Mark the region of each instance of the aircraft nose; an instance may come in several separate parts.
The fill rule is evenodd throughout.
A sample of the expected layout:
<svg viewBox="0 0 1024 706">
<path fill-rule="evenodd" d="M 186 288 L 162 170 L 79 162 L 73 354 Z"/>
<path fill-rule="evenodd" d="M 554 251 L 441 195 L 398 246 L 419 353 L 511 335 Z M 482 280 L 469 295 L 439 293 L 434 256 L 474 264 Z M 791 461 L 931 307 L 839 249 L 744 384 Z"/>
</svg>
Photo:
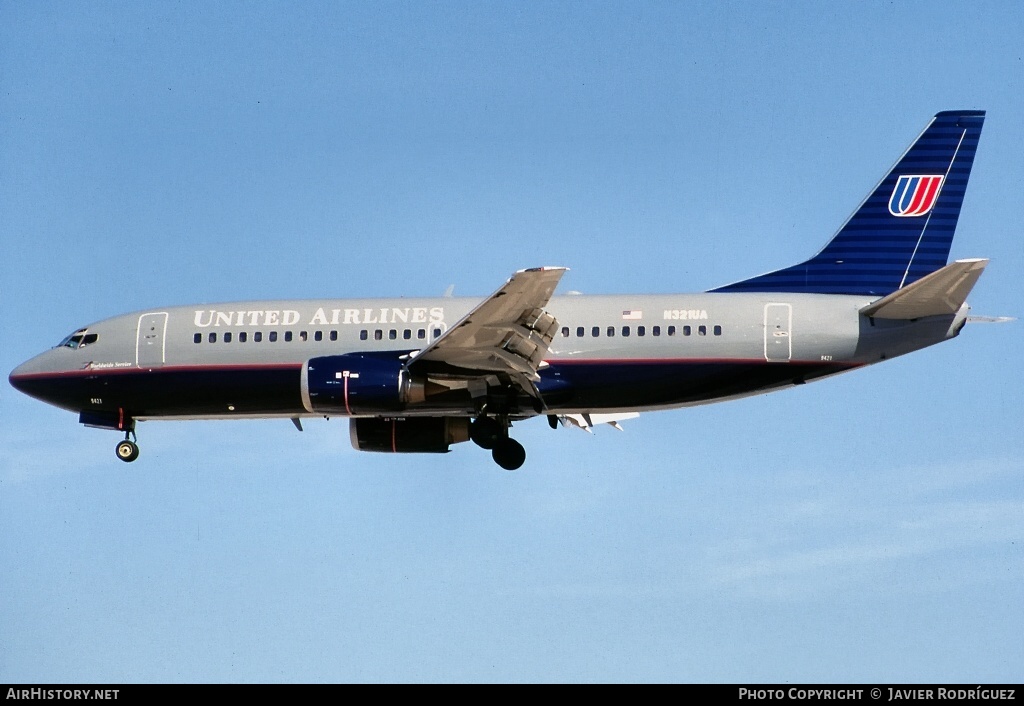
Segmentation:
<svg viewBox="0 0 1024 706">
<path fill-rule="evenodd" d="M 9 375 L 9 383 L 16 389 L 22 392 L 26 392 L 25 383 L 27 376 L 31 371 L 31 360 L 16 367 Z"/>
<path fill-rule="evenodd" d="M 82 397 L 89 397 L 83 394 L 82 384 L 76 379 L 67 377 L 68 370 L 67 363 L 60 359 L 60 352 L 52 350 L 43 353 L 23 363 L 10 372 L 9 381 L 12 387 L 29 396 L 39 400 L 65 409 L 74 410 L 80 409 Z"/>
<path fill-rule="evenodd" d="M 23 393 L 35 397 L 39 397 L 39 391 L 36 389 L 38 385 L 33 384 L 45 370 L 41 359 L 45 354 L 40 355 L 32 358 L 13 369 L 9 375 L 9 382 L 11 386 Z"/>
</svg>

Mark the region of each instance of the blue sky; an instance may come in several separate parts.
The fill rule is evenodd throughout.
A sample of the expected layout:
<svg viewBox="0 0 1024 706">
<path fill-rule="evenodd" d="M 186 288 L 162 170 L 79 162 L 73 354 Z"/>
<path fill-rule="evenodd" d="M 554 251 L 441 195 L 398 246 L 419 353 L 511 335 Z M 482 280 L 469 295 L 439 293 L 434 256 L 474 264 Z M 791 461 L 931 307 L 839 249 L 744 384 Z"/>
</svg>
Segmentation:
<svg viewBox="0 0 1024 706">
<path fill-rule="evenodd" d="M 0 367 L 6 372 L 87 322 L 151 306 L 242 299 L 442 294 L 487 295 L 517 268 L 568 265 L 562 288 L 592 293 L 698 291 L 797 262 L 817 251 L 937 110 L 989 110 L 951 257 L 993 258 L 971 299 L 976 314 L 1021 316 L 1024 204 L 1024 8 L 1018 2 L 698 3 L 17 3 L 0 2 Z M 74 417 L 5 388 L 0 396 L 0 682 L 408 681 L 697 681 L 1020 682 L 1024 676 L 1024 479 L 1022 324 L 971 326 L 952 342 L 836 379 L 732 403 L 648 415 L 592 436 L 533 420 L 515 429 L 530 454 L 523 470 L 506 474 L 470 444 L 438 457 L 389 457 L 352 451 L 344 421 L 310 421 L 301 435 L 286 421 L 146 423 L 140 426 L 141 458 L 129 467 L 114 459 L 115 434 L 80 427 Z"/>
</svg>

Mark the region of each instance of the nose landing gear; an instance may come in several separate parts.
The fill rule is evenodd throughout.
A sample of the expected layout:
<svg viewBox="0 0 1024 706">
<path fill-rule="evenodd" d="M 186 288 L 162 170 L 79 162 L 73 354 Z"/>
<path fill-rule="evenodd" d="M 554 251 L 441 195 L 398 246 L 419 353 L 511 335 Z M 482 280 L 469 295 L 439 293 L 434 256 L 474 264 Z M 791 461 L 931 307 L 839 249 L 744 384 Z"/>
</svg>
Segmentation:
<svg viewBox="0 0 1024 706">
<path fill-rule="evenodd" d="M 125 439 L 117 444 L 115 452 L 117 457 L 124 462 L 131 462 L 137 459 L 139 455 L 139 448 L 137 444 L 128 437 L 133 433 L 130 431 L 125 431 Z"/>
</svg>

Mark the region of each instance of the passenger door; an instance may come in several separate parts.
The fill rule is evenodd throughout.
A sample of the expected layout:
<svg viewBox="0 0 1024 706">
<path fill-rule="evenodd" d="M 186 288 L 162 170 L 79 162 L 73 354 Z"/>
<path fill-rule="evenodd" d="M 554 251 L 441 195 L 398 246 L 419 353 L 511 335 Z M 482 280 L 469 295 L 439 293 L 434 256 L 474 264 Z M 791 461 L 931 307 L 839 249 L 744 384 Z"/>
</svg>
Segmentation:
<svg viewBox="0 0 1024 706">
<path fill-rule="evenodd" d="M 138 367 L 153 367 L 162 366 L 165 361 L 165 338 L 168 315 L 165 311 L 158 313 L 148 313 L 140 316 L 137 329 L 137 342 L 136 355 Z"/>
</svg>

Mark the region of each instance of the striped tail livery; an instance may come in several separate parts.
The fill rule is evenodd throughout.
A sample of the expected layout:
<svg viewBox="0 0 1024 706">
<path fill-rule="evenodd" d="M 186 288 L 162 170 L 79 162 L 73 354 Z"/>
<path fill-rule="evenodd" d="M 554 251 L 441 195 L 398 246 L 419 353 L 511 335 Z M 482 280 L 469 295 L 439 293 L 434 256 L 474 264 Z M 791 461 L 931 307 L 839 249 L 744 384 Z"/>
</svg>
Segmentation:
<svg viewBox="0 0 1024 706">
<path fill-rule="evenodd" d="M 946 264 L 985 116 L 984 111 L 962 111 L 939 112 L 822 251 L 805 262 L 712 290 L 719 292 L 780 292 L 867 295 L 887 295 L 940 269 Z"/>
</svg>

